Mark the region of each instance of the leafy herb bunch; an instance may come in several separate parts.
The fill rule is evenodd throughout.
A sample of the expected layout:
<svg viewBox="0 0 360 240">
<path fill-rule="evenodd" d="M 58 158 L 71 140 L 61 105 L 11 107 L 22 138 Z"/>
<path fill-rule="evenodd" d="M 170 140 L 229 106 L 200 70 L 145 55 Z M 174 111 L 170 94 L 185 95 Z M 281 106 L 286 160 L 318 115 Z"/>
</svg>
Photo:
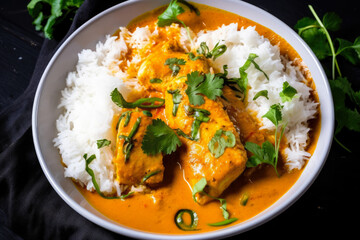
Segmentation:
<svg viewBox="0 0 360 240">
<path fill-rule="evenodd" d="M 330 32 L 334 33 L 340 29 L 342 20 L 335 12 L 329 12 L 325 14 L 321 20 L 311 5 L 308 6 L 314 18 L 306 17 L 303 18 L 298 21 L 294 28 L 298 31 L 298 33 L 307 43 L 321 62 L 325 69 L 327 69 L 328 60 L 331 60 L 331 72 L 327 74 L 331 88 L 334 102 L 336 126 L 335 131 L 334 140 L 345 149 L 350 152 L 338 139 L 337 137 L 343 128 L 346 128 L 351 131 L 360 132 L 360 92 L 353 89 L 350 82 L 346 77 L 342 75 L 338 60 L 339 55 L 347 61 L 354 65 L 360 65 L 360 36 L 356 38 L 353 42 L 340 38 L 333 39 L 330 35 Z"/>
</svg>

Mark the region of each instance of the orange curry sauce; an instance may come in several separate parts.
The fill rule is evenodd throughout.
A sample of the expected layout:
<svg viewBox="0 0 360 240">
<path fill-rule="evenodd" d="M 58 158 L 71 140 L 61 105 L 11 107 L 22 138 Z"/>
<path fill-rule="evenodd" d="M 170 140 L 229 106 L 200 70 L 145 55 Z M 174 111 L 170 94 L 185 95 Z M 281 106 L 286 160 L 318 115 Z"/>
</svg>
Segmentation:
<svg viewBox="0 0 360 240">
<path fill-rule="evenodd" d="M 206 224 L 224 220 L 220 206 L 219 201 L 213 201 L 203 206 L 196 204 L 192 198 L 192 190 L 184 179 L 182 168 L 176 159 L 178 154 L 176 151 L 173 155 L 163 157 L 165 169 L 163 183 L 149 194 L 135 194 L 131 197 L 124 200 L 112 200 L 104 199 L 96 193 L 92 193 L 78 186 L 80 191 L 91 205 L 107 217 L 125 226 L 140 230 L 158 233 L 185 234 L 213 231 L 228 226 L 212 227 Z M 281 170 L 281 176 L 277 177 L 274 170 L 271 166 L 264 166 L 254 173 L 248 175 L 246 171 L 220 196 L 226 199 L 230 218 L 235 217 L 239 220 L 231 225 L 236 224 L 255 216 L 267 208 L 280 198 L 298 180 L 302 170 L 289 173 Z M 273 45 L 279 45 L 282 54 L 295 62 L 302 60 L 297 52 L 282 38 L 269 29 L 259 24 L 235 14 L 203 5 L 196 4 L 202 15 L 196 16 L 194 12 L 186 11 L 179 18 L 196 33 L 204 29 L 213 30 L 224 24 L 237 22 L 239 27 L 256 26 L 257 32 L 270 40 Z M 196 212 L 199 218 L 198 231 L 182 231 L 174 224 L 174 216 L 179 209 L 190 209 Z M 166 9 L 162 7 L 138 17 L 129 24 L 128 28 L 131 32 L 137 27 L 142 27 L 157 21 L 157 16 Z M 316 145 L 320 127 L 320 116 L 312 124 L 311 143 L 308 150 L 311 154 Z M 248 203 L 244 206 L 239 202 L 244 193 L 249 196 Z M 315 89 L 311 76 L 304 71 L 310 86 Z M 318 101 L 315 90 L 312 96 Z"/>
</svg>

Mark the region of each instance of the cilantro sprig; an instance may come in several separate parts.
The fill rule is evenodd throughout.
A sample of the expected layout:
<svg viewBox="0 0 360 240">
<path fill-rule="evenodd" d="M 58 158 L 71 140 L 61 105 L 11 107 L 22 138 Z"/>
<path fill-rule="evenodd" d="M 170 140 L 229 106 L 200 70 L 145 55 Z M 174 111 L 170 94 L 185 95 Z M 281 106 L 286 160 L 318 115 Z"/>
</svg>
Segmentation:
<svg viewBox="0 0 360 240">
<path fill-rule="evenodd" d="M 331 57 L 331 74 L 329 77 L 328 75 L 334 102 L 336 126 L 335 130 L 334 139 L 336 142 L 346 150 L 350 152 L 350 150 L 341 143 L 337 137 L 343 128 L 347 128 L 351 131 L 360 132 L 360 91 L 353 90 L 350 81 L 344 76 L 343 76 L 339 66 L 338 57 L 340 56 L 350 63 L 355 65 L 360 63 L 360 36 L 356 38 L 353 42 L 340 38 L 336 38 L 336 41 L 331 37 L 330 32 L 335 32 L 339 30 L 341 26 L 342 20 L 335 12 L 326 13 L 321 20 L 311 5 L 308 6 L 314 18 L 306 17 L 299 20 L 295 26 L 295 28 L 300 36 L 305 40 L 326 69 L 327 59 Z"/>
<path fill-rule="evenodd" d="M 268 164 L 274 167 L 277 177 L 279 175 L 277 168 L 279 153 L 281 139 L 284 133 L 286 125 L 281 126 L 282 120 L 282 114 L 281 110 L 282 106 L 279 104 L 272 105 L 267 113 L 262 116 L 268 119 L 276 126 L 275 133 L 275 142 L 274 146 L 268 141 L 264 142 L 261 147 L 255 143 L 249 142 L 245 142 L 245 148 L 253 154 L 248 160 L 246 164 L 247 167 L 255 167 L 263 163 Z M 278 134 L 280 131 L 280 137 Z"/>
<path fill-rule="evenodd" d="M 27 6 L 28 11 L 30 15 L 34 20 L 32 25 L 35 25 L 35 29 L 44 33 L 45 37 L 49 39 L 53 39 L 55 35 L 54 31 L 58 29 L 59 30 L 61 29 L 61 25 L 69 25 L 77 10 L 82 4 L 85 0 L 67 0 L 63 1 L 51 0 L 31 0 Z"/>
<path fill-rule="evenodd" d="M 214 100 L 218 97 L 222 95 L 222 91 L 224 80 L 216 75 L 210 73 L 203 75 L 198 72 L 199 71 L 194 71 L 187 75 L 187 80 L 185 83 L 189 86 L 186 90 L 186 94 L 187 94 L 189 98 L 190 104 L 195 105 L 201 105 L 205 103 L 203 95 L 207 96 L 209 99 Z"/>
</svg>

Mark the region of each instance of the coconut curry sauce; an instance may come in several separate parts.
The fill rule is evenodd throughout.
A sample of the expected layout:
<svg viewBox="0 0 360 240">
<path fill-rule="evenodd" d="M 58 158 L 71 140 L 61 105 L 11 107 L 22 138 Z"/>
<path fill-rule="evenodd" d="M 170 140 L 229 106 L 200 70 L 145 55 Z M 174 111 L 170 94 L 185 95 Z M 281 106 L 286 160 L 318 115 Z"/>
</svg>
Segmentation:
<svg viewBox="0 0 360 240">
<path fill-rule="evenodd" d="M 219 201 L 213 201 L 205 200 L 199 204 L 192 199 L 192 187 L 199 178 L 195 173 L 190 171 L 182 159 L 191 153 L 185 148 L 190 144 L 187 139 L 182 139 L 183 145 L 174 154 L 154 157 L 150 160 L 157 163 L 151 166 L 141 165 L 143 172 L 151 171 L 151 167 L 156 166 L 156 169 L 165 169 L 160 175 L 153 179 L 157 185 L 152 190 L 148 189 L 145 193 L 136 193 L 124 200 L 116 199 L 111 200 L 102 198 L 99 194 L 90 192 L 78 186 L 81 192 L 91 205 L 112 220 L 124 226 L 146 231 L 160 233 L 185 234 L 211 231 L 228 226 L 214 227 L 207 225 L 224 220 Z M 303 170 L 295 170 L 290 173 L 281 169 L 279 178 L 271 165 L 264 165 L 243 171 L 246 158 L 246 153 L 241 142 L 250 141 L 260 144 L 269 138 L 265 133 L 258 130 L 258 124 L 246 111 L 243 103 L 238 101 L 228 104 L 223 101 L 212 101 L 219 110 L 217 115 L 225 117 L 219 120 L 221 125 L 226 126 L 226 130 L 241 133 L 237 140 L 238 156 L 245 152 L 245 156 L 240 158 L 234 166 L 238 170 L 232 173 L 229 169 L 227 173 L 230 177 L 229 183 L 219 183 L 222 187 L 214 185 L 215 195 L 225 199 L 227 203 L 227 209 L 230 214 L 230 218 L 239 218 L 234 224 L 242 222 L 258 214 L 270 206 L 289 190 L 299 177 Z M 272 44 L 280 46 L 281 54 L 299 64 L 301 59 L 297 52 L 282 38 L 267 28 L 250 20 L 231 13 L 203 5 L 196 4 L 201 13 L 198 17 L 193 12 L 187 11 L 178 17 L 196 33 L 204 29 L 213 30 L 224 24 L 237 23 L 239 27 L 256 26 L 257 32 L 270 40 Z M 198 231 L 182 231 L 175 225 L 174 218 L 179 209 L 189 209 L 196 212 L 198 216 Z M 177 123 L 171 116 L 172 106 L 151 110 L 153 117 L 163 119 L 171 128 L 179 128 L 188 134 L 191 123 Z M 137 27 L 153 26 L 159 15 L 166 9 L 163 7 L 147 13 L 137 18 L 129 24 L 128 29 L 133 32 Z M 307 149 L 311 154 L 314 150 L 319 132 L 320 115 L 312 124 L 311 143 Z M 183 75 L 196 70 L 207 73 L 209 70 L 205 63 L 200 61 L 196 65 L 181 69 Z M 171 97 L 166 91 L 165 85 L 158 85 L 159 89 L 150 89 L 148 96 L 167 98 Z M 141 66 L 130 66 L 127 73 L 138 77 L 140 82 L 142 81 Z M 200 129 L 203 135 L 209 142 L 209 137 L 214 135 L 214 129 L 206 133 L 206 124 L 202 123 Z M 163 68 L 155 60 L 153 69 L 158 68 L 160 72 L 152 73 L 167 76 L 167 72 L 161 72 Z M 233 97 L 231 90 L 224 87 L 223 93 L 230 102 Z M 148 157 L 142 155 L 140 146 L 134 145 L 135 152 L 138 152 L 144 162 Z M 315 88 L 310 75 L 303 69 L 309 85 Z M 147 58 L 151 61 L 162 57 L 153 52 L 154 56 Z M 181 90 L 184 82 L 180 80 L 174 83 Z M 114 129 L 119 117 L 119 115 L 114 118 Z M 226 158 L 230 158 L 232 153 L 227 150 L 227 154 Z M 173 52 L 173 57 L 182 57 L 177 53 Z M 124 172 L 117 177 L 126 177 L 126 172 Z M 206 108 L 210 103 L 206 102 L 201 108 Z M 282 164 L 280 160 L 277 168 L 282 169 Z M 171 82 L 175 79 L 170 78 L 164 81 Z M 315 91 L 312 96 L 318 101 Z M 230 126 L 230 120 L 236 124 Z M 135 113 L 138 115 L 147 118 L 140 113 Z M 184 213 L 184 220 L 189 221 L 186 217 Z M 125 128 L 125 133 L 131 130 Z M 140 128 L 140 133 L 145 130 Z M 125 125 L 122 121 L 119 125 Z M 139 181 L 139 177 L 133 181 Z M 149 81 L 145 79 L 144 84 Z M 226 178 L 226 175 L 219 178 Z M 160 61 L 162 66 L 164 61 Z M 171 88 L 171 84 L 166 86 Z"/>
</svg>

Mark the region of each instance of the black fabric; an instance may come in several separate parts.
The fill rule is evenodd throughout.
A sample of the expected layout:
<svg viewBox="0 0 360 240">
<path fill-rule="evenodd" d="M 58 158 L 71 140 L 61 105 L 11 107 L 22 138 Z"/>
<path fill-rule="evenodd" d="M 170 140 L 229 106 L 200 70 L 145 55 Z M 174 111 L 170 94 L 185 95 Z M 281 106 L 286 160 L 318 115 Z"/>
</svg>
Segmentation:
<svg viewBox="0 0 360 240">
<path fill-rule="evenodd" d="M 59 40 L 44 40 L 30 83 L 24 93 L 15 101 L 0 113 L 0 211 L 0 240 L 40 239 L 116 239 L 120 236 L 97 226 L 81 216 L 65 203 L 52 188 L 42 171 L 34 150 L 31 129 L 31 117 L 33 101 L 38 83 L 45 68 L 53 55 L 64 40 L 81 25 L 100 12 L 122 1 L 114 1 L 86 0 L 77 12 L 66 36 Z"/>
</svg>

